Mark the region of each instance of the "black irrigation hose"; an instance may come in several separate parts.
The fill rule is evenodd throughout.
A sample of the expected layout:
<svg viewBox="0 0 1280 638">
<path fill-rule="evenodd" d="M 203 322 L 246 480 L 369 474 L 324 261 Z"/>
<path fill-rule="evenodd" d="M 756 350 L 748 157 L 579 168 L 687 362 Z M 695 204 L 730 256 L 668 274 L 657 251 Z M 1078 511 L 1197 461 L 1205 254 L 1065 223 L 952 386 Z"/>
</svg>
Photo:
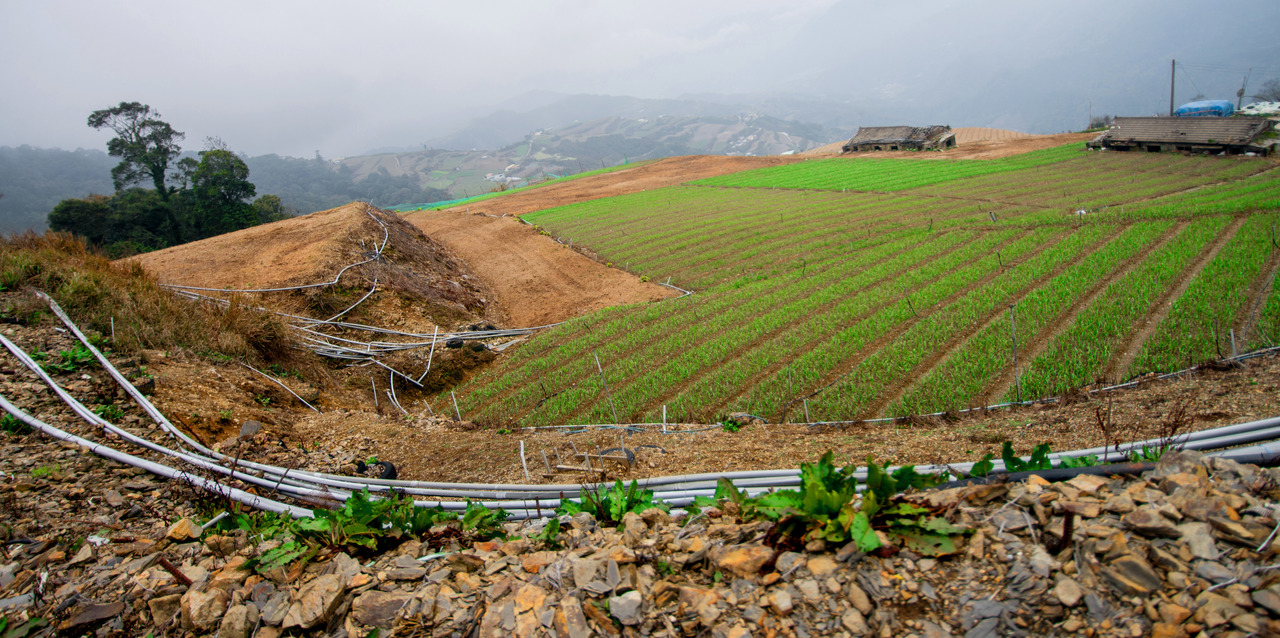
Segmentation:
<svg viewBox="0 0 1280 638">
<path fill-rule="evenodd" d="M 393 480 L 397 478 L 398 474 L 396 469 L 392 462 L 388 461 L 378 461 L 370 465 L 376 467 L 381 467 L 380 473 L 377 478 L 380 480 Z M 370 466 L 367 466 L 364 461 L 358 461 L 355 463 L 357 474 L 364 474 Z"/>
<path fill-rule="evenodd" d="M 946 489 L 974 485 L 981 485 L 1022 481 L 1034 475 L 1051 482 L 1064 481 L 1082 475 L 1142 474 L 1155 468 L 1156 463 L 1119 463 L 1113 464 L 1070 468 L 1062 468 L 1016 472 L 1000 472 L 978 477 L 971 476 L 967 478 L 951 481 L 940 485 L 935 489 Z"/>
<path fill-rule="evenodd" d="M 633 451 L 626 448 L 610 448 L 600 452 L 601 456 L 620 451 L 624 453 L 627 460 L 628 465 L 633 464 L 635 460 L 635 455 Z"/>
</svg>

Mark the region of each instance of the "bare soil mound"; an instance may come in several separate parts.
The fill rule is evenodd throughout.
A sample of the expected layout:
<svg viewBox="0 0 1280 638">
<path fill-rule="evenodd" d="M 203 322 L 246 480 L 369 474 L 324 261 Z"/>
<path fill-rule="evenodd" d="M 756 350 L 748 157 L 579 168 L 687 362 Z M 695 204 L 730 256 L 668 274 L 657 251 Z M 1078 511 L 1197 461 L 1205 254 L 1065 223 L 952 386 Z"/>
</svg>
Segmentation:
<svg viewBox="0 0 1280 638">
<path fill-rule="evenodd" d="M 425 211 L 408 214 L 407 219 L 432 238 L 466 261 L 475 275 L 491 292 L 499 310 L 498 320 L 509 326 L 520 327 L 547 325 L 610 306 L 659 300 L 678 294 L 671 289 L 645 282 L 623 270 L 607 267 L 545 236 L 513 217 L 493 217 L 480 213 L 455 211 Z"/>
<path fill-rule="evenodd" d="M 961 145 L 979 141 L 1003 140 L 1033 137 L 1032 135 L 1006 129 L 979 127 L 961 127 L 954 129 L 957 143 Z"/>
<path fill-rule="evenodd" d="M 320 275 L 343 251 L 342 243 L 352 228 L 359 228 L 367 217 L 356 202 L 341 207 L 221 235 L 132 257 L 157 276 L 162 283 L 215 288 L 259 288 L 276 286 L 301 278 Z"/>
</svg>

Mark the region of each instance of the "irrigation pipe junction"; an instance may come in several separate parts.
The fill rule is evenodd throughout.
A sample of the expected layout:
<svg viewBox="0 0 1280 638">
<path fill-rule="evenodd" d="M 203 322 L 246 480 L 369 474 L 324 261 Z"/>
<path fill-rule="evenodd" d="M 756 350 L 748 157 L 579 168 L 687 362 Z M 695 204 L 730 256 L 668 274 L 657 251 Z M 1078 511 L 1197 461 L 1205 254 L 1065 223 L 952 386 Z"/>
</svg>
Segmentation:
<svg viewBox="0 0 1280 638">
<path fill-rule="evenodd" d="M 277 495 L 308 505 L 325 506 L 343 502 L 362 489 L 377 495 L 392 490 L 415 497 L 415 505 L 461 511 L 468 501 L 481 501 L 486 507 L 506 509 L 514 519 L 549 516 L 565 497 L 578 497 L 583 486 L 576 484 L 521 485 L 517 484 L 475 484 L 388 480 L 295 470 L 240 460 L 211 450 L 177 428 L 109 362 L 51 298 L 39 292 L 66 327 L 143 410 L 173 440 L 167 445 L 135 435 L 95 414 L 59 386 L 27 353 L 1 334 L 0 343 L 39 378 L 81 418 L 107 435 L 165 457 L 167 463 L 156 462 L 69 433 L 33 417 L 0 395 L 0 408 L 34 429 L 59 440 L 71 442 L 94 453 L 170 479 L 181 480 L 257 509 L 304 517 L 313 516 L 310 508 L 283 502 Z M 1127 460 L 1124 451 L 1169 446 L 1205 451 L 1241 462 L 1270 463 L 1280 457 L 1280 416 L 1177 436 L 1170 440 L 1151 439 L 1107 448 L 1100 447 L 1049 454 L 1054 463 L 1065 457 L 1096 455 L 1101 463 Z M 718 478 L 727 478 L 752 495 L 801 484 L 798 469 L 694 474 L 648 478 L 637 482 L 674 507 L 688 506 L 696 496 L 713 496 Z M 963 476 L 972 468 L 973 462 L 942 466 L 916 466 L 919 472 L 948 472 Z M 268 493 L 264 496 L 232 487 L 223 480 L 238 480 Z M 994 460 L 993 474 L 1004 470 L 1002 461 Z M 192 471 L 221 476 L 221 481 L 207 478 Z M 1117 466 L 1116 472 L 1134 471 L 1131 465 Z M 867 478 L 864 470 L 854 473 L 859 482 Z M 1080 472 L 1099 472 L 1099 468 L 1078 468 Z"/>
</svg>

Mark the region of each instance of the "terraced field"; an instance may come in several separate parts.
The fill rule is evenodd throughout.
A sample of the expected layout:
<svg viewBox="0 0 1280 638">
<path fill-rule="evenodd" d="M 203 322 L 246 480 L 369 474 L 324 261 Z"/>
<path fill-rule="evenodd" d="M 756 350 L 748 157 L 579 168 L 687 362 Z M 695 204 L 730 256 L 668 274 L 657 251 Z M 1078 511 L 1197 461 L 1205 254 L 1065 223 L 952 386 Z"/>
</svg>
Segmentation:
<svg viewBox="0 0 1280 638">
<path fill-rule="evenodd" d="M 1084 385 L 1179 368 L 1238 350 L 1280 343 L 1280 250 L 1273 230 L 1280 219 L 1280 168 L 1268 159 L 1084 152 L 1078 144 L 995 160 L 825 159 L 754 170 L 646 192 L 589 201 L 523 215 L 551 235 L 642 275 L 696 291 L 680 300 L 599 311 L 541 334 L 456 390 L 461 411 L 470 419 L 505 425 L 661 421 L 715 422 L 729 412 L 744 411 L 775 421 L 835 421 L 925 413 L 1056 394 Z"/>
</svg>

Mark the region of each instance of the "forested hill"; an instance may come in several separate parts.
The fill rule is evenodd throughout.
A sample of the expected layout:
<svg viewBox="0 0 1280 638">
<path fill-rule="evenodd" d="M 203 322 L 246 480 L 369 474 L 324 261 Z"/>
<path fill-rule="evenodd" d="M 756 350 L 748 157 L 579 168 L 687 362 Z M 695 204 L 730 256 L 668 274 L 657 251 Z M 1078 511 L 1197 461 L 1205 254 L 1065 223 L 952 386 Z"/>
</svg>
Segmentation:
<svg viewBox="0 0 1280 638">
<path fill-rule="evenodd" d="M 59 201 L 94 194 L 108 195 L 114 191 L 110 170 L 120 161 L 102 151 L 79 149 L 72 151 L 24 146 L 0 148 L 0 233 L 21 232 L 30 229 L 39 232 L 47 229 L 47 215 Z M 309 159 L 264 155 L 245 159 L 250 170 L 249 181 L 255 185 L 259 195 L 272 194 L 279 196 L 284 207 L 305 213 L 331 208 L 356 200 L 371 200 L 382 206 L 449 199 L 448 193 L 435 189 L 421 187 L 411 175 L 392 176 L 385 171 L 374 171 L 360 179 L 348 168 L 321 158 Z"/>
</svg>

